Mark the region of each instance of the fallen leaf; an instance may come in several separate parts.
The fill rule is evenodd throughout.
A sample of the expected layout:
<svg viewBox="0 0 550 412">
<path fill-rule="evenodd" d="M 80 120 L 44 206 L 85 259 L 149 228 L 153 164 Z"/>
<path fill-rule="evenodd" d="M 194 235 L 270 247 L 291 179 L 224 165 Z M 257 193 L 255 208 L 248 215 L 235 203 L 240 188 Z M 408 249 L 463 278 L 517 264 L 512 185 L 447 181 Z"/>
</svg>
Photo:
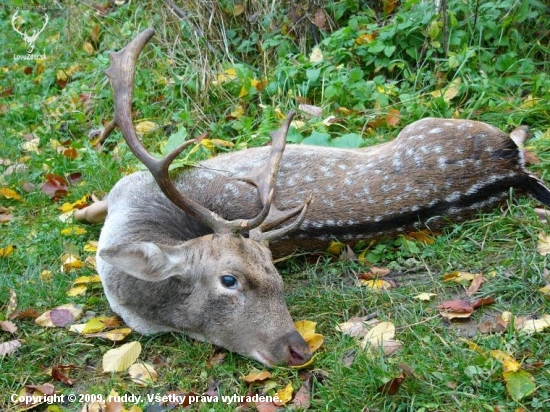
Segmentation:
<svg viewBox="0 0 550 412">
<path fill-rule="evenodd" d="M 304 104 L 299 104 L 298 107 L 299 110 L 312 117 L 322 117 L 322 108 L 317 106 Z"/>
<path fill-rule="evenodd" d="M 443 277 L 443 281 L 447 282 L 452 281 L 462 284 L 467 284 L 473 280 L 476 276 L 477 275 L 472 273 L 466 272 L 456 271 L 444 275 Z"/>
<path fill-rule="evenodd" d="M 89 338 L 103 338 L 115 342 L 123 340 L 133 331 L 129 328 L 121 328 L 119 329 L 115 329 L 98 333 L 86 334 L 85 333 L 84 337 Z M 84 326 L 82 324 L 82 328 L 78 328 L 81 330 L 76 330 L 77 333 L 82 333 Z"/>
<path fill-rule="evenodd" d="M 368 326 L 372 326 L 380 322 L 378 319 L 373 319 L 371 315 L 368 315 L 363 317 L 355 317 L 351 318 L 347 321 L 339 324 L 335 327 L 336 330 L 341 332 L 352 337 L 356 337 L 361 338 L 365 336 L 369 329 Z"/>
<path fill-rule="evenodd" d="M 466 318 L 470 316 L 474 309 L 469 302 L 462 300 L 454 300 L 450 301 L 447 301 L 438 306 L 439 311 L 442 316 L 450 320 L 456 318 Z"/>
<path fill-rule="evenodd" d="M 519 370 L 521 366 L 519 362 L 518 362 L 510 355 L 505 352 L 498 350 L 490 350 L 489 352 L 492 357 L 502 363 L 504 373 L 505 372 L 514 372 Z"/>
<path fill-rule="evenodd" d="M 394 127 L 398 125 L 400 121 L 400 111 L 397 109 L 389 109 L 387 114 L 386 115 L 386 124 L 390 127 Z"/>
<path fill-rule="evenodd" d="M 71 303 L 70 303 L 68 304 L 62 305 L 48 311 L 39 316 L 35 319 L 35 323 L 40 326 L 47 327 L 53 327 L 58 326 L 62 327 L 67 326 L 79 319 L 82 315 L 83 311 L 83 306 Z"/>
<path fill-rule="evenodd" d="M 22 199 L 20 195 L 17 192 L 12 189 L 6 187 L 2 187 L 1 189 L 0 187 L 0 195 L 4 196 L 5 198 L 15 200 L 22 201 Z"/>
<path fill-rule="evenodd" d="M 290 405 L 291 409 L 307 410 L 310 406 L 310 397 L 311 399 L 310 386 L 309 381 L 305 381 L 296 393 Z"/>
<path fill-rule="evenodd" d="M 98 242 L 96 241 L 90 241 L 84 245 L 83 250 L 87 252 L 97 252 L 98 244 Z"/>
<path fill-rule="evenodd" d="M 136 124 L 135 128 L 136 132 L 140 135 L 144 135 L 152 132 L 158 129 L 159 125 L 158 124 L 151 121 L 143 121 L 137 124 Z"/>
<path fill-rule="evenodd" d="M 381 349 L 385 355 L 390 355 L 400 349 L 402 345 L 401 342 L 394 340 L 395 334 L 395 327 L 392 322 L 381 322 L 368 331 L 361 343 L 363 348 L 368 348 L 371 353 L 380 349 Z"/>
<path fill-rule="evenodd" d="M 472 281 L 466 293 L 469 297 L 476 293 L 478 291 L 482 284 L 485 280 L 482 274 L 476 274 L 476 275 Z"/>
<path fill-rule="evenodd" d="M 6 258 L 10 256 L 13 252 L 14 251 L 14 247 L 12 245 L 8 245 L 8 246 L 1 248 L 0 249 L 0 258 Z"/>
<path fill-rule="evenodd" d="M 304 339 L 310 348 L 311 352 L 315 352 L 323 343 L 324 339 L 322 335 L 315 332 L 316 324 L 318 323 L 305 320 L 295 322 L 295 326 L 297 330 Z"/>
<path fill-rule="evenodd" d="M 87 289 L 87 286 L 83 285 L 79 285 L 69 289 L 66 293 L 67 296 L 72 297 L 81 295 L 85 293 Z"/>
<path fill-rule="evenodd" d="M 78 269 L 84 267 L 85 265 L 76 255 L 72 254 L 63 254 L 61 257 L 62 264 L 61 267 L 61 272 L 66 273 L 68 273 L 74 269 Z"/>
<path fill-rule="evenodd" d="M 55 201 L 67 195 L 68 185 L 67 180 L 63 177 L 58 175 L 52 174 L 46 174 L 44 177 L 47 181 L 41 185 L 41 191 L 46 194 Z"/>
<path fill-rule="evenodd" d="M 97 333 L 103 331 L 106 327 L 105 323 L 104 323 L 100 317 L 96 317 L 87 321 L 81 333 L 84 334 L 90 334 Z"/>
<path fill-rule="evenodd" d="M 425 292 L 414 296 L 414 300 L 415 299 L 423 301 L 429 301 L 433 298 L 432 297 L 438 296 L 436 295 L 438 294 Z"/>
<path fill-rule="evenodd" d="M 211 368 L 216 365 L 221 365 L 224 361 L 226 357 L 227 353 L 225 352 L 218 352 L 211 357 L 207 363 L 207 368 Z"/>
<path fill-rule="evenodd" d="M 9 321 L 0 321 L 0 329 L 1 329 L 6 332 L 13 334 L 15 334 L 17 331 L 17 327 L 13 322 Z"/>
<path fill-rule="evenodd" d="M 59 381 L 67 385 L 71 386 L 75 384 L 76 380 L 70 378 L 65 374 L 78 367 L 74 365 L 53 365 L 51 373 L 52 379 Z"/>
<path fill-rule="evenodd" d="M 279 400 L 273 403 L 277 406 L 283 406 L 287 403 L 292 399 L 293 390 L 293 386 L 290 382 L 286 387 L 278 391 L 274 396 L 278 397 Z"/>
<path fill-rule="evenodd" d="M 387 281 L 379 279 L 377 280 L 367 280 L 359 279 L 357 283 L 358 286 L 364 286 L 371 289 L 378 290 L 387 290 L 391 289 L 392 285 Z"/>
<path fill-rule="evenodd" d="M 391 379 L 383 385 L 377 388 L 377 392 L 380 393 L 387 395 L 393 395 L 397 394 L 398 391 L 405 378 L 405 374 L 401 373 L 400 375 L 396 377 Z"/>
<path fill-rule="evenodd" d="M 522 399 L 531 394 L 536 390 L 536 385 L 534 377 L 529 372 L 522 370 L 515 371 L 503 372 L 503 376 L 506 383 L 506 387 L 508 392 L 513 399 L 517 402 L 521 401 Z"/>
<path fill-rule="evenodd" d="M 12 355 L 16 350 L 18 348 L 21 346 L 21 340 L 17 339 L 5 342 L 0 342 L 0 356 L 2 357 L 7 355 L 8 356 Z"/>
<path fill-rule="evenodd" d="M 471 303 L 471 306 L 474 308 L 472 309 L 477 309 L 481 307 L 491 305 L 495 303 L 495 302 L 494 298 L 490 297 L 486 297 L 484 298 L 480 298 L 475 301 Z"/>
<path fill-rule="evenodd" d="M 545 233 L 540 233 L 538 237 L 539 241 L 537 247 L 537 251 L 543 256 L 545 256 L 550 253 L 550 237 Z"/>
<path fill-rule="evenodd" d="M 17 308 L 18 304 L 17 300 L 17 296 L 14 290 L 10 288 L 9 291 L 9 299 L 7 308 L 6 313 L 6 317 L 10 318 L 11 320 L 11 315 L 14 313 Z"/>
<path fill-rule="evenodd" d="M 378 277 L 382 277 L 387 275 L 392 272 L 391 271 L 390 269 L 386 268 L 371 267 L 368 271 L 363 273 L 359 275 L 358 276 L 359 279 L 368 280 L 373 279 Z"/>
<path fill-rule="evenodd" d="M 318 63 L 322 61 L 323 61 L 323 54 L 320 48 L 318 47 L 314 47 L 310 55 L 310 57 L 309 59 L 311 63 Z"/>
<path fill-rule="evenodd" d="M 152 365 L 144 363 L 136 363 L 129 367 L 128 373 L 133 381 L 139 386 L 146 387 L 151 385 L 157 381 L 158 377 L 157 373 Z"/>
<path fill-rule="evenodd" d="M 550 327 L 550 314 L 544 314 L 538 319 L 531 319 L 525 321 L 521 330 L 528 333 L 532 333 L 539 332 L 545 329 Z"/>
<path fill-rule="evenodd" d="M 245 382 L 250 383 L 255 383 L 260 382 L 272 377 L 271 373 L 267 371 L 260 371 L 258 372 L 254 372 L 247 375 L 242 378 Z"/>
<path fill-rule="evenodd" d="M 141 351 L 141 346 L 139 342 L 135 341 L 124 344 L 116 349 L 112 349 L 106 352 L 103 357 L 103 372 L 120 372 L 129 368 L 138 358 Z"/>
<path fill-rule="evenodd" d="M 326 22 L 327 20 L 326 15 L 323 9 L 322 8 L 318 8 L 313 17 L 312 22 L 314 25 L 321 29 L 326 30 L 327 30 Z"/>
</svg>

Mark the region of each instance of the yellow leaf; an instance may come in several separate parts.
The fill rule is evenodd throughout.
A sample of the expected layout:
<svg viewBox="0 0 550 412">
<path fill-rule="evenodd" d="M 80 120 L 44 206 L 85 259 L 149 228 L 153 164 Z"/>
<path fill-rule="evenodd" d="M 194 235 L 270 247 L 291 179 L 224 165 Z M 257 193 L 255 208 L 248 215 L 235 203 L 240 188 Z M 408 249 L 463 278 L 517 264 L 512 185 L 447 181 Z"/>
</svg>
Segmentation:
<svg viewBox="0 0 550 412">
<path fill-rule="evenodd" d="M 84 42 L 83 46 L 83 50 L 88 54 L 93 54 L 95 50 L 93 46 L 90 42 Z"/>
<path fill-rule="evenodd" d="M 475 351 L 485 356 L 485 352 L 483 350 L 479 345 L 474 342 L 464 338 L 460 338 L 458 339 L 467 344 L 468 344 L 470 350 Z"/>
<path fill-rule="evenodd" d="M 254 372 L 247 375 L 242 378 L 245 382 L 249 383 L 260 382 L 272 377 L 272 374 L 268 371 L 262 371 L 258 372 Z"/>
<path fill-rule="evenodd" d="M 358 286 L 365 286 L 371 289 L 378 290 L 388 290 L 392 287 L 390 283 L 384 280 L 379 279 L 375 280 L 371 280 L 359 279 L 358 282 Z"/>
<path fill-rule="evenodd" d="M 490 350 L 490 355 L 497 360 L 502 363 L 504 372 L 514 372 L 519 370 L 521 366 L 519 362 L 518 362 L 510 355 L 502 351 L 498 350 Z"/>
<path fill-rule="evenodd" d="M 311 63 L 317 63 L 323 61 L 323 54 L 320 48 L 315 46 L 310 55 L 310 59 L 309 59 Z"/>
<path fill-rule="evenodd" d="M 463 80 L 459 77 L 457 77 L 450 83 L 447 89 L 443 95 L 443 98 L 447 103 L 455 97 L 457 96 L 460 89 L 460 86 Z"/>
<path fill-rule="evenodd" d="M 247 89 L 246 89 L 245 85 L 243 85 L 240 90 L 240 92 L 238 96 L 238 98 L 241 98 L 247 95 L 248 93 Z"/>
<path fill-rule="evenodd" d="M 242 117 L 245 113 L 244 107 L 241 105 L 236 105 L 233 110 L 230 114 L 230 116 L 236 119 L 238 119 Z M 203 142 L 201 141 L 206 140 L 204 139 L 200 141 Z"/>
<path fill-rule="evenodd" d="M 232 80 L 237 78 L 236 68 L 228 68 L 222 73 L 217 76 L 217 82 L 221 84 Z"/>
<path fill-rule="evenodd" d="M 415 299 L 423 301 L 428 301 L 432 299 L 430 298 L 437 296 L 437 295 L 438 294 L 425 292 L 418 295 L 414 296 Z"/>
<path fill-rule="evenodd" d="M 550 297 L 550 284 L 545 285 L 545 286 L 538 289 L 539 291 L 540 292 L 547 297 Z"/>
<path fill-rule="evenodd" d="M 141 135 L 147 134 L 152 132 L 158 129 L 159 125 L 153 122 L 149 121 L 142 121 L 135 126 L 136 132 Z"/>
<path fill-rule="evenodd" d="M 88 232 L 83 228 L 78 226 L 71 226 L 67 228 L 61 230 L 61 234 L 64 235 L 68 236 L 71 235 L 82 235 Z"/>
<path fill-rule="evenodd" d="M 40 278 L 43 282 L 50 281 L 53 279 L 53 273 L 49 270 L 43 270 L 40 275 Z"/>
<path fill-rule="evenodd" d="M 107 339 L 114 342 L 124 340 L 133 330 L 129 328 L 118 328 L 120 329 L 115 329 L 98 333 L 90 334 L 85 335 L 86 338 L 94 337 Z M 83 328 L 78 332 L 82 333 Z"/>
<path fill-rule="evenodd" d="M 362 34 L 355 39 L 355 43 L 359 45 L 368 44 L 375 40 L 376 35 L 372 33 L 365 33 L 363 34 Z"/>
<path fill-rule="evenodd" d="M 138 358 L 141 351 L 141 346 L 139 342 L 135 341 L 124 344 L 116 349 L 112 349 L 106 352 L 103 357 L 103 372 L 120 372 L 129 368 Z"/>
<path fill-rule="evenodd" d="M 66 273 L 70 272 L 71 270 L 81 268 L 85 266 L 85 264 L 81 261 L 79 259 L 76 255 L 70 254 L 63 254 L 61 258 L 62 261 L 61 272 Z"/>
<path fill-rule="evenodd" d="M 545 233 L 540 233 L 538 237 L 539 241 L 537 247 L 537 251 L 543 256 L 545 256 L 550 253 L 550 237 Z"/>
<path fill-rule="evenodd" d="M 67 291 L 66 295 L 72 297 L 84 294 L 86 292 L 87 288 L 85 285 L 81 285 L 73 287 Z"/>
<path fill-rule="evenodd" d="M 344 246 L 345 245 L 341 243 L 336 241 L 332 241 L 330 245 L 327 249 L 327 252 L 333 255 L 338 255 L 341 253 L 342 249 Z"/>
<path fill-rule="evenodd" d="M 157 373 L 152 365 L 144 363 L 135 363 L 129 368 L 128 372 L 131 378 L 138 386 L 145 387 L 150 385 L 157 381 L 158 377 Z"/>
<path fill-rule="evenodd" d="M 81 333 L 84 334 L 98 333 L 104 330 L 106 326 L 105 324 L 100 317 L 95 317 L 97 318 L 93 318 L 86 322 L 84 328 Z"/>
<path fill-rule="evenodd" d="M 90 241 L 84 245 L 83 250 L 86 252 L 97 252 L 98 244 L 98 242 L 96 241 Z"/>
<path fill-rule="evenodd" d="M 538 98 L 533 98 L 533 96 L 532 95 L 528 95 L 525 100 L 520 106 L 522 108 L 527 109 L 531 109 L 535 107 L 536 107 L 536 105 L 542 102 L 542 99 Z"/>
<path fill-rule="evenodd" d="M 227 141 L 220 139 L 208 139 L 212 144 L 217 145 L 215 146 L 220 146 L 229 148 L 233 148 L 234 147 L 234 143 L 229 141 Z M 207 140 L 207 139 L 203 139 L 203 140 Z"/>
<path fill-rule="evenodd" d="M 9 199 L 11 199 L 21 201 L 22 199 L 20 195 L 15 191 L 9 188 L 3 187 L 1 188 L 0 189 L 0 194 Z"/>
<path fill-rule="evenodd" d="M 80 208 L 87 205 L 88 203 L 87 199 L 87 195 L 84 195 L 82 198 L 72 203 L 66 202 L 62 204 L 59 208 L 63 213 L 68 212 L 72 210 Z"/>
<path fill-rule="evenodd" d="M 14 247 L 11 245 L 9 245 L 3 248 L 0 248 L 0 257 L 5 258 L 9 256 L 13 253 Z"/>
<path fill-rule="evenodd" d="M 83 276 L 79 277 L 73 281 L 74 286 L 75 285 L 92 283 L 96 283 L 101 282 L 99 275 L 95 275 L 91 276 Z"/>
<path fill-rule="evenodd" d="M 366 334 L 361 343 L 363 348 L 369 348 L 370 352 L 375 352 L 381 348 L 385 355 L 390 355 L 400 349 L 402 345 L 401 342 L 394 340 L 395 334 L 395 327 L 392 322 L 381 322 L 375 326 Z"/>
<path fill-rule="evenodd" d="M 462 284 L 470 282 L 478 275 L 472 273 L 466 272 L 454 271 L 443 276 L 443 281 L 446 282 L 454 281 L 454 282 Z"/>
<path fill-rule="evenodd" d="M 322 345 L 324 340 L 323 335 L 319 334 L 315 332 L 316 322 L 304 320 L 295 322 L 295 326 L 297 330 L 304 339 L 312 352 L 316 351 Z"/>
<path fill-rule="evenodd" d="M 292 398 L 293 392 L 293 388 L 291 383 L 289 383 L 286 387 L 278 391 L 274 396 L 274 397 L 278 398 L 278 401 L 274 401 L 275 406 L 282 406 L 289 402 Z"/>
</svg>

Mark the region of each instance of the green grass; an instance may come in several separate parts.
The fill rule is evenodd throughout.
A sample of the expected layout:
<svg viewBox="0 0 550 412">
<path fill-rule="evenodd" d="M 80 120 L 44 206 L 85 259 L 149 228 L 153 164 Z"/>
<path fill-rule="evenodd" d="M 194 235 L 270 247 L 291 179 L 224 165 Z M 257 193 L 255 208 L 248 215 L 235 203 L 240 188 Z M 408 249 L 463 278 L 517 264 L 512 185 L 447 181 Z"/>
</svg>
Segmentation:
<svg viewBox="0 0 550 412">
<path fill-rule="evenodd" d="M 299 8 L 286 2 L 273 9 L 268 1 L 248 2 L 243 15 L 235 11 L 235 1 L 220 1 L 210 8 L 195 0 L 178 2 L 190 17 L 180 21 L 159 2 L 143 1 L 112 8 L 105 16 L 99 16 L 89 2 L 70 2 L 58 10 L 49 10 L 50 21 L 35 48 L 49 57 L 44 61 L 14 61 L 13 54 L 25 54 L 24 43 L 11 27 L 12 8 L 0 8 L 3 53 L 0 57 L 0 187 L 14 189 L 23 200 L 0 197 L 0 202 L 15 218 L 0 225 L 0 247 L 16 246 L 10 257 L 0 257 L 0 321 L 6 318 L 10 290 L 16 291 L 19 309 L 34 308 L 40 313 L 67 302 L 83 304 L 88 317 L 112 314 L 100 287 L 74 298 L 65 294 L 75 278 L 96 273 L 90 266 L 64 274 L 60 269 L 62 253 L 75 253 L 83 259 L 94 254 L 83 250 L 86 243 L 99 237 L 100 226 L 86 226 L 86 235 L 61 236 L 60 204 L 92 194 L 102 197 L 121 176 L 139 167 L 116 132 L 109 138 L 107 151 L 94 151 L 87 134 L 113 118 L 112 93 L 103 72 L 107 68 L 109 51 L 120 49 L 137 33 L 151 24 L 158 32 L 139 60 L 134 99 L 134 119 L 158 122 L 160 129 L 147 136 L 147 146 L 159 153 L 171 133 L 183 126 L 192 137 L 208 132 L 209 137 L 233 142 L 236 149 L 264 144 L 280 122 L 278 115 L 298 106 L 297 96 L 323 109 L 323 119 L 298 115 L 305 125 L 290 136 L 295 143 L 321 132 L 337 147 L 346 138 L 367 146 L 393 138 L 404 125 L 426 116 L 471 118 L 485 121 L 508 131 L 521 124 L 529 125 L 534 136 L 528 148 L 541 159 L 531 170 L 550 182 L 550 22 L 541 3 L 511 0 L 495 2 L 489 10 L 476 9 L 476 2 L 447 1 L 447 46 L 443 45 L 443 19 L 427 2 L 405 1 L 389 16 L 383 15 L 381 1 L 359 11 L 353 1 L 323 2 L 328 26 L 319 29 L 307 19 L 318 10 L 311 0 Z M 377 266 L 391 268 L 394 287 L 384 292 L 356 286 L 357 274 L 367 271 L 366 265 L 328 255 L 296 257 L 277 264 L 285 280 L 287 303 L 294 318 L 313 320 L 326 339 L 313 365 L 306 369 L 314 374 L 310 410 L 423 411 L 546 410 L 550 408 L 549 330 L 527 336 L 511 328 L 499 334 L 469 336 L 485 354 L 470 349 L 462 340 L 464 326 L 441 319 L 435 306 L 443 301 L 465 297 L 465 286 L 441 281 L 442 275 L 454 271 L 492 273 L 473 298 L 492 296 L 496 303 L 473 313 L 475 323 L 507 310 L 518 316 L 550 314 L 550 301 L 538 291 L 548 281 L 549 260 L 537 252 L 538 235 L 549 230 L 533 213 L 534 201 L 523 198 L 460 225 L 452 225 L 431 244 L 404 244 L 388 238 L 376 246 Z M 62 328 L 42 328 L 29 319 L 16 319 L 17 334 L 0 331 L 0 342 L 21 338 L 21 349 L 0 359 L 0 410 L 12 412 L 19 409 L 8 399 L 26 385 L 52 382 L 59 394 L 164 394 L 170 391 L 201 393 L 216 385 L 220 395 L 244 394 L 265 389 L 271 394 L 291 383 L 296 391 L 304 380 L 303 371 L 274 367 L 271 383 L 248 387 L 241 378 L 262 365 L 229 352 L 220 365 L 208 365 L 219 349 L 175 333 L 146 337 L 133 333 L 125 341 L 139 340 L 143 348 L 139 360 L 154 364 L 160 378 L 152 387 L 140 388 L 124 373 L 102 374 L 102 355 L 117 345 L 101 339 L 87 339 Z M 394 323 L 403 348 L 391 357 L 367 354 L 355 340 L 335 330 L 335 326 L 349 318 L 371 314 Z M 534 377 L 537 388 L 534 394 L 515 402 L 506 390 L 501 364 L 486 353 L 499 349 L 513 355 Z M 46 173 L 66 176 L 79 171 L 83 180 L 69 187 L 67 198 L 53 202 L 40 189 Z M 52 380 L 47 371 L 54 365 L 77 365 L 70 373 L 74 387 Z M 379 393 L 378 388 L 404 370 L 409 372 L 395 396 Z M 432 95 L 459 77 L 461 82 L 452 100 Z M 220 404 L 195 404 L 190 410 L 230 411 L 237 406 Z M 316 63 L 308 58 L 318 38 L 324 59 Z M 76 160 L 57 152 L 55 141 L 78 152 Z M 61 404 L 49 411 L 81 411 L 83 404 Z M 386 116 L 391 108 L 400 112 L 399 124 L 387 125 Z M 226 82 L 215 81 L 226 69 L 235 68 L 236 78 Z M 422 292 L 438 293 L 434 300 L 422 303 L 412 297 Z M 36 151 L 30 151 L 25 142 L 33 135 L 40 140 Z M 7 175 L 8 160 L 26 167 Z M 374 35 L 373 43 L 356 42 L 360 35 Z M 340 121 L 329 126 L 321 121 L 332 114 Z M 267 80 L 261 91 L 251 85 L 251 80 Z M 63 71 L 70 73 L 66 86 L 57 80 Z M 241 117 L 230 116 L 239 104 L 245 112 Z M 203 150 L 193 157 L 194 161 L 213 154 Z M 44 269 L 52 272 L 51 280 L 40 278 Z M 342 359 L 355 356 L 349 367 Z M 82 48 L 87 41 L 92 47 L 91 53 Z M 204 36 L 194 36 L 198 27 Z"/>
</svg>

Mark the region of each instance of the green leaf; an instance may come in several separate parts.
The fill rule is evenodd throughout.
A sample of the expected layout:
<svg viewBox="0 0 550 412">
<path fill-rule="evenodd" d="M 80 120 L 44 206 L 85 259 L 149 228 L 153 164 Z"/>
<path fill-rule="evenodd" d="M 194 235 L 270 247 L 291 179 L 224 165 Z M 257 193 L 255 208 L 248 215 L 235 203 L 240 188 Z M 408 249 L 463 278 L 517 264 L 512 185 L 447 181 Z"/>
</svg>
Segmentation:
<svg viewBox="0 0 550 412">
<path fill-rule="evenodd" d="M 332 145 L 335 147 L 344 148 L 358 148 L 364 146 L 365 142 L 361 136 L 355 133 L 348 133 L 337 138 L 332 141 Z"/>
<path fill-rule="evenodd" d="M 512 372 L 503 372 L 503 376 L 506 383 L 507 390 L 510 395 L 515 401 L 519 402 L 525 397 L 532 394 L 536 388 L 535 379 L 529 372 L 522 370 Z"/>
<path fill-rule="evenodd" d="M 162 150 L 163 154 L 165 155 L 171 152 L 182 144 L 187 139 L 188 133 L 185 127 L 180 127 L 177 132 L 173 133 L 168 139 L 165 146 Z"/>
<path fill-rule="evenodd" d="M 316 131 L 313 131 L 310 136 L 302 140 L 302 144 L 314 145 L 323 146 L 331 146 L 331 142 L 330 141 L 331 139 L 329 134 Z"/>
<path fill-rule="evenodd" d="M 306 71 L 306 75 L 309 81 L 310 80 L 312 82 L 316 81 L 319 77 L 321 72 L 321 69 L 319 68 L 315 69 L 307 69 Z"/>
</svg>

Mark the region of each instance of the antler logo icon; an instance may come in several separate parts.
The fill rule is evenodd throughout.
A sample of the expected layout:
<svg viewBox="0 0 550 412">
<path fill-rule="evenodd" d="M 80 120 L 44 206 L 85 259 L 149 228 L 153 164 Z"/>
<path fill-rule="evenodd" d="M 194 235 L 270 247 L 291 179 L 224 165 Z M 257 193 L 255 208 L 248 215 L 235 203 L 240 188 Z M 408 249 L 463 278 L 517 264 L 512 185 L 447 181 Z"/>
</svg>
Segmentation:
<svg viewBox="0 0 550 412">
<path fill-rule="evenodd" d="M 48 22 L 49 22 L 49 18 L 48 14 L 44 14 L 44 24 L 40 30 L 33 29 L 31 35 L 29 36 L 26 31 L 22 33 L 17 26 L 16 28 L 16 22 L 18 15 L 18 11 L 16 11 L 11 20 L 12 26 L 15 31 L 21 35 L 27 47 L 27 53 L 30 54 L 33 52 L 35 46 L 35 42 L 40 34 L 45 28 Z"/>
</svg>

